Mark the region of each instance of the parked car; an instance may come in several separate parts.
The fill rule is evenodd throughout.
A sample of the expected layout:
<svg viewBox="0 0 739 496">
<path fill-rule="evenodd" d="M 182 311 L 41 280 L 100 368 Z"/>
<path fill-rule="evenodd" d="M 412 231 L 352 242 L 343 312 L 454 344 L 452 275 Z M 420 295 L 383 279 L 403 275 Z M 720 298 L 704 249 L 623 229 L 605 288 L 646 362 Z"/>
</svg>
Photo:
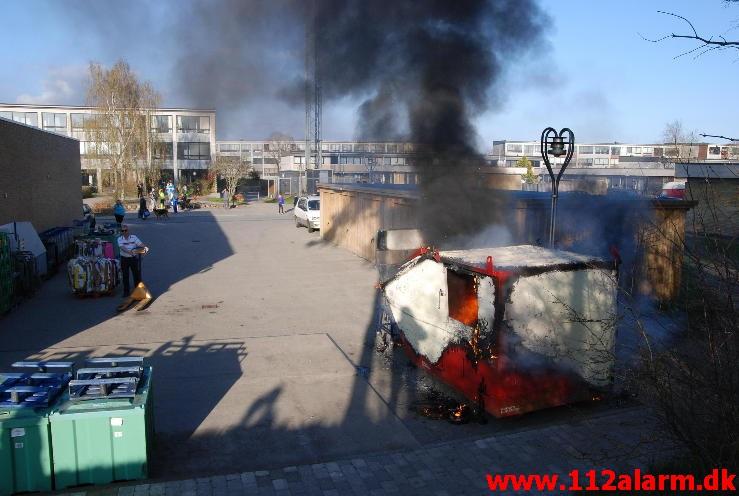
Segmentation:
<svg viewBox="0 0 739 496">
<path fill-rule="evenodd" d="M 294 208 L 294 213 L 296 228 L 305 225 L 310 233 L 320 228 L 320 196 L 305 196 L 299 198 Z"/>
</svg>

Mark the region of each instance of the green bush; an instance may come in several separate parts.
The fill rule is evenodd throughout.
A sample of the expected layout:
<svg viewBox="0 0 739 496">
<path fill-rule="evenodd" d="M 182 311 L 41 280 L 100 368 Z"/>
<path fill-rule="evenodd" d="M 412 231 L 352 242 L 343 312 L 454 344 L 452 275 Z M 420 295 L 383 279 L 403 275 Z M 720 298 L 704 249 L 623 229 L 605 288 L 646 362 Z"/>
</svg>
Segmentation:
<svg viewBox="0 0 739 496">
<path fill-rule="evenodd" d="M 97 192 L 97 191 L 96 187 L 92 186 L 82 186 L 82 198 L 84 199 L 93 197 Z"/>
</svg>

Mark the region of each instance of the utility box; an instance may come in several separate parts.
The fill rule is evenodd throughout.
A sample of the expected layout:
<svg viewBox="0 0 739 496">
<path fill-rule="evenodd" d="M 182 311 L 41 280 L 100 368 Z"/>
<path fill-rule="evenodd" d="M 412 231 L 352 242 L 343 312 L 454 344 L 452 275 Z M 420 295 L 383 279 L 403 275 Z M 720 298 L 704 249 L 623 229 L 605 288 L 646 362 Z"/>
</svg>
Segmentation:
<svg viewBox="0 0 739 496">
<path fill-rule="evenodd" d="M 63 391 L 71 377 L 71 373 L 45 373 L 9 372 L 0 375 L 0 495 L 4 496 L 15 493 L 26 492 L 49 491 L 53 489 L 52 474 L 52 452 L 48 417 L 57 399 Z M 21 362 L 13 365 L 16 370 L 23 367 L 36 366 L 42 371 L 46 368 L 39 362 Z M 56 362 L 53 365 L 71 368 L 71 363 Z"/>
<path fill-rule="evenodd" d="M 143 358 L 104 358 L 87 361 L 88 368 L 77 370 L 77 378 L 69 382 L 69 391 L 58 409 L 51 414 L 49 419 L 53 443 L 53 467 L 56 489 L 63 489 L 75 486 L 93 484 L 105 484 L 117 481 L 144 479 L 148 477 L 148 468 L 153 436 L 153 416 L 151 387 L 152 367 L 143 367 Z"/>
</svg>

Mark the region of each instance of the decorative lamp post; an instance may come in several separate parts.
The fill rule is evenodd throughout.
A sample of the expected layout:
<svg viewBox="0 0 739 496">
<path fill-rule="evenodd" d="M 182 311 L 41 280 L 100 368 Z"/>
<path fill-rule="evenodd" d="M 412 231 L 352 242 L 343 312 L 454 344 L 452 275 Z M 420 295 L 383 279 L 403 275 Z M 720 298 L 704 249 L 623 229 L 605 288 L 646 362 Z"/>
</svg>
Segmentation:
<svg viewBox="0 0 739 496">
<path fill-rule="evenodd" d="M 559 182 L 574 153 L 574 133 L 568 128 L 564 128 L 558 132 L 553 127 L 548 127 L 542 132 L 540 144 L 542 157 L 551 179 L 552 187 L 549 238 L 549 246 L 554 247 L 555 232 L 556 226 L 556 216 Z M 550 160 L 550 156 L 557 157 L 564 157 L 564 161 L 556 175 L 552 168 Z"/>
</svg>

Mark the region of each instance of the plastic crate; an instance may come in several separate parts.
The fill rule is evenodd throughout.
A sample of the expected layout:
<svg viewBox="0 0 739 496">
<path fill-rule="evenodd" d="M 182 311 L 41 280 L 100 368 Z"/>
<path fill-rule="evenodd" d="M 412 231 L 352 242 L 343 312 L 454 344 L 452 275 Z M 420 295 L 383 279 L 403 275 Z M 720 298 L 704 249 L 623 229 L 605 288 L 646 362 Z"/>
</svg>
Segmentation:
<svg viewBox="0 0 739 496">
<path fill-rule="evenodd" d="M 96 367 L 77 370 L 77 379 L 69 382 L 69 390 L 59 408 L 52 413 L 49 418 L 53 442 L 53 469 L 56 487 L 60 489 L 89 484 L 105 484 L 116 481 L 144 479 L 148 477 L 148 469 L 154 432 L 151 386 L 152 368 L 128 364 L 115 367 L 98 367 L 102 362 L 87 363 Z"/>
</svg>

